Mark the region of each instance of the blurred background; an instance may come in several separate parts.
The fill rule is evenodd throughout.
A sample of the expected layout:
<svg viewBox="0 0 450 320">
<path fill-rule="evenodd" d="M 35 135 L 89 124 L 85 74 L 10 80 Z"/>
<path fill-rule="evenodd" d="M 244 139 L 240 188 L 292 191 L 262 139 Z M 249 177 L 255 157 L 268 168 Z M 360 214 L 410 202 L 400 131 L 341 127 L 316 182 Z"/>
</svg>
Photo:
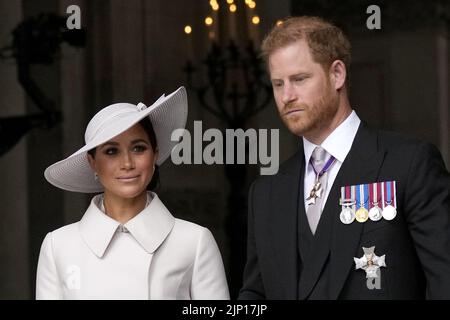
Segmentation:
<svg viewBox="0 0 450 320">
<path fill-rule="evenodd" d="M 184 84 L 188 89 L 189 103 L 188 130 L 193 134 L 194 120 L 202 121 L 203 131 L 209 128 L 280 129 L 280 163 L 296 152 L 299 139 L 290 134 L 278 118 L 264 66 L 258 58 L 259 45 L 267 31 L 281 19 L 293 15 L 311 14 L 330 19 L 345 30 L 352 43 L 352 64 L 350 68 L 350 94 L 352 106 L 363 120 L 375 127 L 402 132 L 434 143 L 440 149 L 448 169 L 450 161 L 449 60 L 450 56 L 449 39 L 450 6 L 448 1 L 418 1 L 244 0 L 10 0 L 0 0 L 0 299 L 33 299 L 37 261 L 41 243 L 46 233 L 81 218 L 92 196 L 61 191 L 45 181 L 43 172 L 47 166 L 71 154 L 84 144 L 84 132 L 89 119 L 100 109 L 112 103 L 123 102 L 152 104 L 162 93 L 169 93 Z M 161 187 L 158 193 L 168 208 L 176 217 L 192 221 L 207 227 L 213 232 L 223 256 L 232 298 L 236 298 L 242 279 L 242 271 L 245 260 L 247 191 L 250 184 L 259 174 L 259 165 L 175 165 L 167 160 L 161 168 Z M 366 23 L 371 14 L 365 11 L 374 3 L 381 9 L 381 29 L 368 30 Z M 74 11 L 67 13 L 67 7 L 77 5 L 80 10 L 81 29 L 68 30 L 66 20 Z"/>
</svg>

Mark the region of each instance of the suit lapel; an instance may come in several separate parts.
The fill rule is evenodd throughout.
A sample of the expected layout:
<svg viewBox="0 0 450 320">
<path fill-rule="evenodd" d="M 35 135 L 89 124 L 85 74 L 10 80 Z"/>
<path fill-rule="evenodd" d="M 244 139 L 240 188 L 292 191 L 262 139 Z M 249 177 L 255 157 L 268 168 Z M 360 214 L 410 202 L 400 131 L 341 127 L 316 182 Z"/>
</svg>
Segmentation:
<svg viewBox="0 0 450 320">
<path fill-rule="evenodd" d="M 339 205 L 340 189 L 343 186 L 360 184 L 374 182 L 377 180 L 381 166 L 385 156 L 385 150 L 378 150 L 377 134 L 371 131 L 361 123 L 351 149 L 340 169 L 333 186 L 333 195 L 332 202 L 327 202 L 328 209 L 332 211 L 333 221 L 333 228 L 331 246 L 330 266 L 331 270 L 330 275 L 330 299 L 337 299 L 339 294 L 350 271 L 354 262 L 354 257 L 358 249 L 362 231 L 364 224 L 354 221 L 351 225 L 346 225 L 340 222 L 339 215 L 341 208 Z"/>
<path fill-rule="evenodd" d="M 273 249 L 275 268 L 274 272 L 279 275 L 280 288 L 284 288 L 283 295 L 285 299 L 297 299 L 298 277 L 298 256 L 297 233 L 297 214 L 299 199 L 299 189 L 300 181 L 299 177 L 301 174 L 304 163 L 303 156 L 303 150 L 302 145 L 299 151 L 286 165 L 283 171 L 272 180 L 271 189 L 271 205 L 269 219 L 269 225 L 271 244 Z"/>
</svg>

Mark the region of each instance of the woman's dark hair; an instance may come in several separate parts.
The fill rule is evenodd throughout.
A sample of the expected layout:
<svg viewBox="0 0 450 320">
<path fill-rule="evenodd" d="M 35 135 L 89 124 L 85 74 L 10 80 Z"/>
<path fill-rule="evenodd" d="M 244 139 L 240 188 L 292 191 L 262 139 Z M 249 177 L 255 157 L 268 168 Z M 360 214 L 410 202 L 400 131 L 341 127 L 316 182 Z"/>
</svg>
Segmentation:
<svg viewBox="0 0 450 320">
<path fill-rule="evenodd" d="M 156 135 L 154 131 L 153 126 L 149 118 L 145 116 L 145 118 L 141 120 L 141 121 L 137 123 L 144 129 L 148 136 L 153 152 L 155 152 L 158 148 L 156 137 Z M 160 186 L 159 167 L 159 166 L 155 164 L 155 171 L 154 171 L 152 179 L 147 187 L 147 190 L 153 191 L 157 190 Z M 96 148 L 89 150 L 87 153 L 91 155 L 94 159 L 95 158 Z"/>
</svg>

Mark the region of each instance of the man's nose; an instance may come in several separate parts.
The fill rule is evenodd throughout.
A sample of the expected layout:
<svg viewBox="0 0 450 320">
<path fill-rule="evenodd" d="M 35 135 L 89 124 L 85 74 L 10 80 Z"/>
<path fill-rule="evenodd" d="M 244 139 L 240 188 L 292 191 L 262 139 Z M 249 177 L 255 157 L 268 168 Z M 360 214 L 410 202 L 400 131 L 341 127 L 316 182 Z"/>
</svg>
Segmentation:
<svg viewBox="0 0 450 320">
<path fill-rule="evenodd" d="M 292 102 L 296 100 L 297 96 L 295 91 L 292 85 L 288 83 L 284 85 L 282 95 L 282 101 L 285 105 Z"/>
</svg>

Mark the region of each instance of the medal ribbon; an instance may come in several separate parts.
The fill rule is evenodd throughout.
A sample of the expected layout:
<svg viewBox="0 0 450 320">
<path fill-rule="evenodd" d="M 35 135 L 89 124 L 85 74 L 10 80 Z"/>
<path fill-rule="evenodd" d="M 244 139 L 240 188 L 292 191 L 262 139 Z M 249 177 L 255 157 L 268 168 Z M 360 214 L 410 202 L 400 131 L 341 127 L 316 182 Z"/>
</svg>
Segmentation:
<svg viewBox="0 0 450 320">
<path fill-rule="evenodd" d="M 317 179 L 321 177 L 325 172 L 327 172 L 334 163 L 336 159 L 332 156 L 331 156 L 324 166 L 320 172 L 318 172 L 314 166 L 313 162 L 313 158 L 311 156 L 310 161 L 309 161 L 317 177 Z"/>
<path fill-rule="evenodd" d="M 376 185 L 374 189 L 374 184 L 376 183 L 373 183 L 369 184 L 369 208 L 371 208 L 374 206 L 374 202 L 377 200 L 374 201 L 375 198 L 376 200 Z"/>
<path fill-rule="evenodd" d="M 369 194 L 368 189 L 368 185 L 366 184 L 356 185 L 357 189 L 356 196 L 356 205 L 362 208 L 363 207 L 368 208 L 368 196 Z M 366 196 L 367 194 L 367 198 Z"/>
<path fill-rule="evenodd" d="M 385 200 L 385 204 L 388 205 L 394 205 L 392 204 L 392 200 L 391 191 L 392 191 L 391 186 L 391 181 L 386 181 L 385 183 L 384 181 L 384 186 Z"/>
<path fill-rule="evenodd" d="M 351 201 L 354 201 L 352 197 L 351 196 L 351 187 L 349 186 L 345 186 L 341 187 L 341 204 L 342 208 L 343 208 L 349 205 Z"/>
<path fill-rule="evenodd" d="M 356 192 L 357 190 L 356 195 L 356 207 L 361 207 L 360 203 L 361 204 L 360 198 L 361 200 L 361 190 L 360 185 L 357 185 L 356 188 L 357 188 Z"/>
<path fill-rule="evenodd" d="M 381 202 L 381 183 L 375 183 L 377 182 L 369 184 L 369 188 L 370 188 L 369 192 L 370 200 L 369 198 L 370 203 L 369 204 L 369 208 L 375 207 L 375 204 L 377 204 L 377 206 L 381 208 L 383 204 L 379 202 Z"/>
<path fill-rule="evenodd" d="M 351 192 L 351 198 L 352 200 L 355 199 L 355 205 L 353 205 L 353 209 L 354 208 L 358 205 L 356 200 L 356 196 L 357 192 L 356 191 L 356 186 L 354 185 L 350 187 L 351 189 L 350 188 Z"/>
<path fill-rule="evenodd" d="M 368 211 L 370 206 L 369 201 L 369 195 L 370 197 L 369 188 L 369 184 L 364 184 L 364 195 L 363 193 L 364 206 Z"/>
<path fill-rule="evenodd" d="M 382 184 L 380 183 L 376 183 L 377 195 L 376 200 L 378 204 L 378 207 L 382 208 L 383 207 L 382 192 Z"/>
<path fill-rule="evenodd" d="M 392 181 L 392 191 L 393 195 L 392 199 L 393 203 L 392 205 L 396 208 L 397 208 L 396 203 L 396 181 Z"/>
<path fill-rule="evenodd" d="M 395 181 L 387 181 L 389 182 L 385 182 L 386 194 L 386 204 L 389 204 L 396 208 L 396 188 Z"/>
<path fill-rule="evenodd" d="M 352 199 L 351 196 L 351 190 L 350 186 L 346 186 L 345 189 L 345 199 Z"/>
</svg>

